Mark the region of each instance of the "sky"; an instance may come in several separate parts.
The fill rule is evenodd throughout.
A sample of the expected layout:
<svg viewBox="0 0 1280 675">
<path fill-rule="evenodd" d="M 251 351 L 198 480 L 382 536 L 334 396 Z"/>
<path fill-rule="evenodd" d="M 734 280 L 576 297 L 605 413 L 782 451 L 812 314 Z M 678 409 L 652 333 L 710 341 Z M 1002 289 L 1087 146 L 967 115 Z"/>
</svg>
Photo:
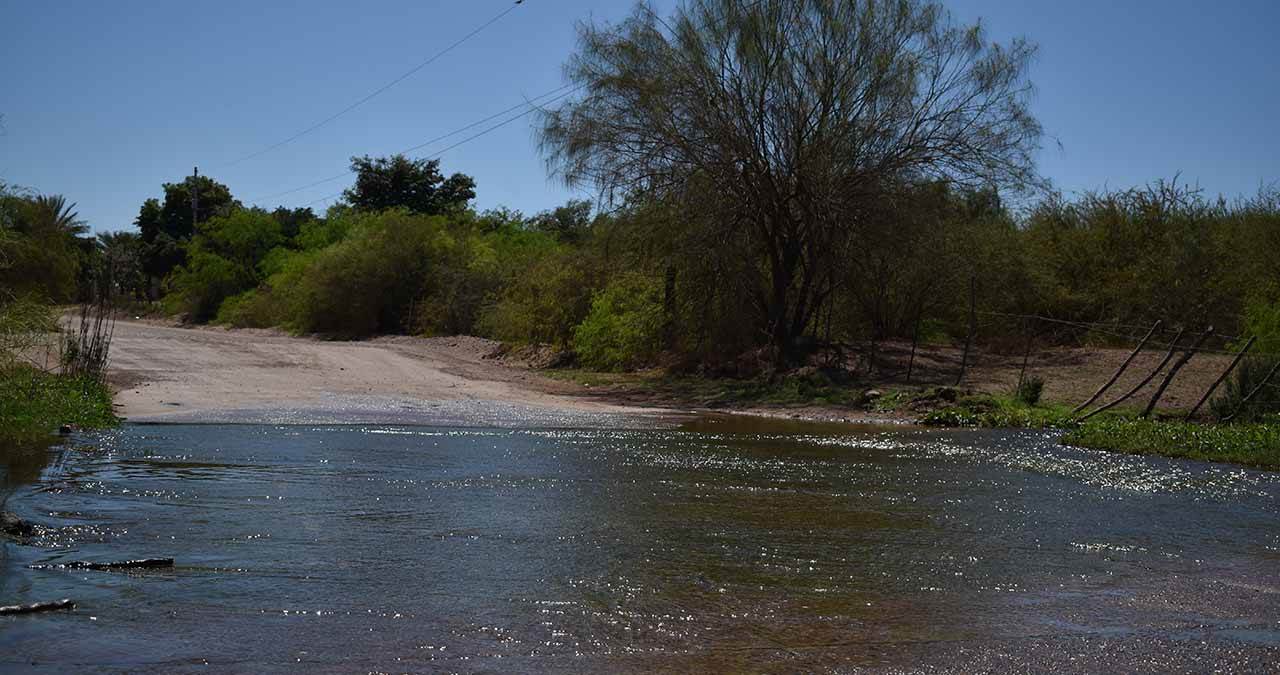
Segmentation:
<svg viewBox="0 0 1280 675">
<path fill-rule="evenodd" d="M 200 3 L 0 0 L 0 181 L 68 197 L 95 231 L 128 229 L 145 198 L 162 196 L 161 183 L 181 181 L 194 167 L 228 186 L 246 204 L 344 172 L 352 155 L 387 155 L 449 133 L 561 86 L 563 64 L 575 48 L 576 22 L 620 20 L 632 11 L 633 0 L 527 0 L 475 37 L 359 107 L 292 142 L 248 160 L 239 161 L 312 126 L 394 80 L 512 5 L 512 0 L 308 1 L 225 0 Z M 1280 3 L 1273 0 L 1166 1 L 950 0 L 945 4 L 961 22 L 983 21 L 993 41 L 1025 36 L 1041 48 L 1030 77 L 1038 89 L 1033 109 L 1048 133 L 1038 160 L 1040 172 L 1065 193 L 1134 186 L 1177 175 L 1211 195 L 1246 196 L 1280 180 Z M 548 174 L 528 116 L 442 154 L 442 169 L 476 177 L 478 208 L 505 206 L 533 214 L 577 195 Z M 345 178 L 259 202 L 264 206 L 309 204 L 319 212 L 350 182 Z M 425 157 L 492 125 L 484 125 L 412 153 Z M 654 8 L 665 13 L 677 0 L 651 0 Z"/>
</svg>

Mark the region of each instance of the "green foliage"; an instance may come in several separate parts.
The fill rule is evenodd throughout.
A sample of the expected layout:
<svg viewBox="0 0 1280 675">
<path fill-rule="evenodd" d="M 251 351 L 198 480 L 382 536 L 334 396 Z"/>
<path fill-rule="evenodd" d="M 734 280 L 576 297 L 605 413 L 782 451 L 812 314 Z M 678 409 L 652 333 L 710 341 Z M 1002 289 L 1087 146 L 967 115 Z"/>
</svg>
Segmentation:
<svg viewBox="0 0 1280 675">
<path fill-rule="evenodd" d="M 877 338 L 900 328 L 903 316 L 915 317 L 921 300 L 939 295 L 931 286 L 950 266 L 932 259 L 937 238 L 894 235 L 897 230 L 940 230 L 930 213 L 912 213 L 917 184 L 946 183 L 1022 186 L 1038 183 L 1032 161 L 1042 129 L 1031 113 L 1026 82 L 1035 47 L 1020 39 L 1003 46 L 984 39 L 980 26 L 962 26 L 931 2 L 909 0 L 891 3 L 817 2 L 779 3 L 679 2 L 668 18 L 640 5 L 626 21 L 613 25 L 583 24 L 565 75 L 587 92 L 545 112 L 540 136 L 551 166 L 572 185 L 588 185 L 630 203 L 654 201 L 679 213 L 697 272 L 694 295 L 710 301 L 702 333 L 716 346 L 722 318 L 780 362 L 795 363 L 803 354 L 801 342 L 834 307 L 833 289 L 840 287 L 846 305 L 855 305 Z M 716 311 L 737 298 L 741 312 Z M 914 255 L 919 258 L 906 268 L 898 263 Z"/>
<path fill-rule="evenodd" d="M 1070 428 L 1076 424 L 1069 407 L 1057 405 L 1030 405 L 1015 397 L 1005 396 L 974 395 L 960 399 L 955 405 L 926 414 L 921 422 L 928 426 L 956 427 L 1015 428 Z"/>
<path fill-rule="evenodd" d="M 4 291 L 0 291 L 0 370 L 8 369 L 39 345 L 47 342 L 48 335 L 57 329 L 52 309 L 47 303 L 30 296 L 10 297 Z"/>
<path fill-rule="evenodd" d="M 1245 318 L 1245 326 L 1247 330 L 1247 334 L 1258 338 L 1254 351 L 1260 353 L 1267 353 L 1271 354 L 1280 353 L 1280 291 L 1264 294 L 1270 297 L 1270 301 L 1263 298 L 1255 298 L 1248 306 Z"/>
<path fill-rule="evenodd" d="M 627 274 L 616 278 L 593 297 L 589 313 L 574 331 L 573 345 L 580 361 L 588 367 L 606 371 L 624 370 L 642 364 L 651 359 L 659 351 L 664 318 L 662 299 L 662 286 L 657 280 L 637 274 Z"/>
<path fill-rule="evenodd" d="M 356 175 L 355 185 L 344 193 L 345 198 L 355 209 L 373 212 L 391 209 L 403 209 L 417 214 L 436 215 L 455 212 L 463 208 L 475 195 L 475 181 L 470 177 L 457 172 L 446 179 L 439 170 L 439 160 L 411 160 L 402 155 L 395 155 L 389 158 L 352 157 L 351 169 Z"/>
<path fill-rule="evenodd" d="M 1274 470 L 1280 469 L 1280 424 L 1278 419 L 1264 424 L 1236 425 L 1198 425 L 1188 423 L 1110 418 L 1089 421 L 1067 434 L 1062 440 L 1063 444 L 1132 454 L 1168 456 L 1218 462 L 1227 462 Z"/>
<path fill-rule="evenodd" d="M 438 216 L 420 216 L 402 210 L 375 214 L 353 214 L 347 238 L 331 246 L 293 259 L 267 281 L 271 296 L 284 304 L 279 313 L 291 329 L 342 337 L 362 337 L 383 333 L 407 333 L 415 323 L 416 305 L 434 282 L 432 272 L 447 266 L 457 252 L 458 240 L 450 233 L 448 219 Z"/>
<path fill-rule="evenodd" d="M 1256 422 L 1271 414 L 1280 413 L 1280 374 L 1264 384 L 1265 379 L 1277 365 L 1278 361 L 1275 357 L 1267 356 L 1244 358 L 1224 385 L 1220 394 L 1211 401 L 1210 406 L 1215 418 L 1222 420 L 1230 418 L 1234 422 Z M 1258 392 L 1246 404 L 1244 400 L 1256 391 Z"/>
<path fill-rule="evenodd" d="M 66 302 L 75 299 L 80 281 L 80 273 L 92 244 L 79 236 L 85 233 L 85 226 L 61 197 L 32 196 L 0 187 L 0 287 L 13 297 L 28 295 L 37 296 L 55 302 Z"/>
<path fill-rule="evenodd" d="M 132 299 L 139 300 L 144 298 L 147 290 L 147 281 L 143 262 L 145 247 L 139 234 L 131 232 L 111 232 L 99 234 L 98 239 L 101 253 L 95 260 L 95 270 L 98 286 L 116 298 L 124 300 Z"/>
<path fill-rule="evenodd" d="M 112 398 L 109 389 L 102 383 L 90 377 L 75 378 L 46 373 L 27 366 L 0 367 L 0 442 L 13 443 L 26 443 L 37 442 L 53 433 L 64 423 L 86 428 L 107 428 L 119 423 L 112 411 Z"/>
<path fill-rule="evenodd" d="M 236 209 L 224 215 L 216 216 L 199 225 L 196 236 L 187 249 L 187 262 L 175 270 L 169 281 L 170 294 L 165 301 L 166 307 L 172 312 L 185 314 L 189 320 L 200 323 L 213 319 L 226 299 L 255 287 L 264 278 L 259 266 L 269 253 L 285 242 L 281 222 L 262 209 Z"/>
<path fill-rule="evenodd" d="M 592 224 L 592 202 L 584 200 L 571 200 L 566 204 L 553 210 L 541 213 L 531 219 L 529 224 L 534 230 L 549 234 L 561 242 L 569 244 L 579 244 L 589 235 Z"/>
<path fill-rule="evenodd" d="M 163 202 L 157 199 L 149 199 L 144 202 L 134 223 L 144 243 L 143 268 L 147 275 L 155 279 L 162 279 L 186 260 L 186 246 L 195 234 L 197 226 L 218 215 L 224 215 L 240 207 L 227 186 L 217 182 L 206 176 L 191 177 L 176 183 L 167 183 L 162 186 L 164 194 Z M 193 213 L 192 188 L 198 197 L 198 209 Z"/>
<path fill-rule="evenodd" d="M 524 344 L 543 343 L 567 347 L 570 343 L 574 329 L 588 313 L 593 291 L 597 284 L 594 266 L 580 254 L 565 246 L 551 245 L 530 247 L 510 262 L 510 273 L 503 288 L 495 295 L 494 300 L 480 315 L 477 325 L 484 334 L 502 340 Z"/>
<path fill-rule="evenodd" d="M 1023 378 L 1015 389 L 1014 394 L 1015 399 L 1028 406 L 1034 407 L 1040 402 L 1045 384 L 1043 378 L 1034 375 Z"/>
<path fill-rule="evenodd" d="M 225 299 L 219 308 L 214 323 L 239 328 L 267 328 L 282 324 L 280 309 L 270 293 L 254 289 Z"/>
</svg>

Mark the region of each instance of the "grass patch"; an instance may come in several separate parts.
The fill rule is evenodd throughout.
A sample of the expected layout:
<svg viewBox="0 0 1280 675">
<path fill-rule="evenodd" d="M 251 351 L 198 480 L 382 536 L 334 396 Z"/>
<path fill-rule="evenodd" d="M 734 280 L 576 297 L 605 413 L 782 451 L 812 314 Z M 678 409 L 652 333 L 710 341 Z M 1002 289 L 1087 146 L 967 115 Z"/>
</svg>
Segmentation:
<svg viewBox="0 0 1280 675">
<path fill-rule="evenodd" d="M 920 421 L 927 426 L 953 427 L 1020 428 L 1070 428 L 1076 425 L 1070 406 L 1053 404 L 1030 404 L 1015 395 L 972 395 L 960 399 L 954 405 L 928 413 Z"/>
<path fill-rule="evenodd" d="M 0 372 L 0 442 L 15 444 L 40 442 L 57 431 L 60 425 L 69 424 L 84 428 L 107 428 L 117 425 L 119 421 L 112 411 L 112 396 L 107 387 L 90 377 L 69 377 L 51 374 L 26 366 L 15 366 Z"/>
<path fill-rule="evenodd" d="M 1228 462 L 1258 468 L 1280 470 L 1280 419 L 1271 419 L 1268 423 L 1229 425 L 1202 425 L 1180 422 L 1112 418 L 1086 422 L 1066 435 L 1061 441 L 1065 444 L 1088 448 L 1143 455 L 1156 455 L 1219 462 Z"/>
</svg>

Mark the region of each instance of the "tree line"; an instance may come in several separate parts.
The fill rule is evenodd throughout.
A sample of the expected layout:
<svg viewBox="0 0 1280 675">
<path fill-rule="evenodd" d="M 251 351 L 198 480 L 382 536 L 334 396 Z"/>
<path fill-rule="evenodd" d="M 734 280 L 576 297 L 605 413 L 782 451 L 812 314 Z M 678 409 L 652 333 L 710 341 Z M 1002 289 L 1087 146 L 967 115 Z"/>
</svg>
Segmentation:
<svg viewBox="0 0 1280 675">
<path fill-rule="evenodd" d="M 972 311 L 1045 316 L 1073 322 L 1149 325 L 1157 319 L 1194 329 L 1211 323 L 1222 333 L 1267 335 L 1262 351 L 1280 352 L 1280 265 L 1280 192 L 1272 188 L 1236 202 L 1210 198 L 1175 179 L 1132 189 L 1066 196 L 1051 191 L 1033 166 L 1042 131 L 1030 111 L 1032 43 L 991 43 L 979 26 L 958 24 L 940 5 L 912 0 L 872 4 L 842 0 L 687 0 L 664 18 L 641 6 L 621 24 L 584 24 L 566 73 L 582 94 L 542 113 L 536 129 L 551 173 L 599 196 L 531 216 L 503 209 L 479 211 L 472 204 L 479 186 L 466 174 L 443 175 L 438 160 L 354 157 L 354 185 L 328 210 L 246 207 L 212 177 L 190 177 L 162 186 L 162 195 L 141 205 L 134 231 L 89 240 L 32 197 L 14 196 L 30 213 L 5 226 L 9 242 L 52 236 L 58 247 L 32 244 L 11 259 L 6 275 L 64 300 L 95 285 L 132 299 L 154 300 L 190 321 L 285 328 L 346 338 L 383 334 L 478 334 L 510 342 L 554 344 L 592 368 L 621 369 L 657 363 L 726 374 L 801 364 L 818 349 L 891 339 L 962 340 Z M 993 341 L 1021 333 L 1021 325 L 1012 321 L 978 336 Z M 1097 337 L 1068 332 L 1054 337 L 1064 343 Z"/>
</svg>

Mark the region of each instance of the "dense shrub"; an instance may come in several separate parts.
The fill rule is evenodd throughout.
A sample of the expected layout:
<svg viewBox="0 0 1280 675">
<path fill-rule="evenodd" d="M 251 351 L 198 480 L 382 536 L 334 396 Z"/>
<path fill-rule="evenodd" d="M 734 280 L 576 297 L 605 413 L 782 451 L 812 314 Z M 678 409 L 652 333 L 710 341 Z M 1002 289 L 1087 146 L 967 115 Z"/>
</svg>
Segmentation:
<svg viewBox="0 0 1280 675">
<path fill-rule="evenodd" d="M 47 335 L 57 329 L 54 316 L 49 305 L 32 296 L 12 297 L 0 289 L 0 369 L 9 367 L 21 359 L 31 355 L 31 351 L 39 345 L 47 343 Z"/>
<path fill-rule="evenodd" d="M 113 413 L 111 392 L 103 383 L 91 377 L 67 377 L 44 372 L 31 367 L 19 365 L 0 368 L 0 443 L 9 444 L 34 443 L 52 434 L 64 423 L 89 428 L 100 428 L 113 426 L 119 422 Z"/>
<path fill-rule="evenodd" d="M 601 370 L 621 370 L 639 365 L 652 358 L 659 351 L 664 319 L 662 287 L 657 280 L 637 274 L 627 274 L 618 277 L 594 296 L 589 313 L 574 331 L 574 348 L 583 366 Z"/>
<path fill-rule="evenodd" d="M 1223 386 L 1222 393 L 1211 402 L 1211 408 L 1216 418 L 1220 420 L 1229 418 L 1238 422 L 1249 422 L 1258 421 L 1272 414 L 1280 413 L 1280 376 L 1273 377 L 1269 384 L 1263 386 L 1263 382 L 1280 361 L 1274 357 L 1264 356 L 1244 359 Z M 1245 399 L 1261 386 L 1264 387 L 1245 405 Z"/>
<path fill-rule="evenodd" d="M 172 312 L 185 314 L 189 320 L 201 323 L 216 318 L 224 300 L 253 288 L 262 280 L 263 274 L 260 266 L 270 253 L 285 241 L 280 222 L 269 213 L 260 209 L 238 209 L 199 224 L 194 238 L 187 250 L 186 262 L 169 278 L 169 294 L 164 304 Z"/>
<path fill-rule="evenodd" d="M 1019 401 L 1029 406 L 1036 406 L 1040 401 L 1043 393 L 1045 382 L 1043 378 L 1036 376 L 1028 376 L 1021 380 L 1015 390 L 1015 398 Z"/>
<path fill-rule="evenodd" d="M 483 311 L 477 325 L 484 334 L 502 340 L 521 343 L 545 343 L 565 347 L 569 346 L 575 326 L 587 315 L 593 290 L 596 285 L 596 273 L 581 254 L 565 246 L 533 250 L 513 263 L 512 273 L 504 287 L 495 295 L 494 302 Z"/>
<path fill-rule="evenodd" d="M 404 333 L 412 324 L 412 306 L 429 284 L 428 274 L 439 261 L 449 257 L 457 241 L 448 232 L 446 218 L 439 216 L 417 216 L 400 210 L 362 216 L 344 240 L 318 252 L 307 261 L 299 276 L 296 288 L 289 293 L 290 304 L 285 313 L 296 330 L 345 337 L 363 337 L 381 333 Z"/>
</svg>

